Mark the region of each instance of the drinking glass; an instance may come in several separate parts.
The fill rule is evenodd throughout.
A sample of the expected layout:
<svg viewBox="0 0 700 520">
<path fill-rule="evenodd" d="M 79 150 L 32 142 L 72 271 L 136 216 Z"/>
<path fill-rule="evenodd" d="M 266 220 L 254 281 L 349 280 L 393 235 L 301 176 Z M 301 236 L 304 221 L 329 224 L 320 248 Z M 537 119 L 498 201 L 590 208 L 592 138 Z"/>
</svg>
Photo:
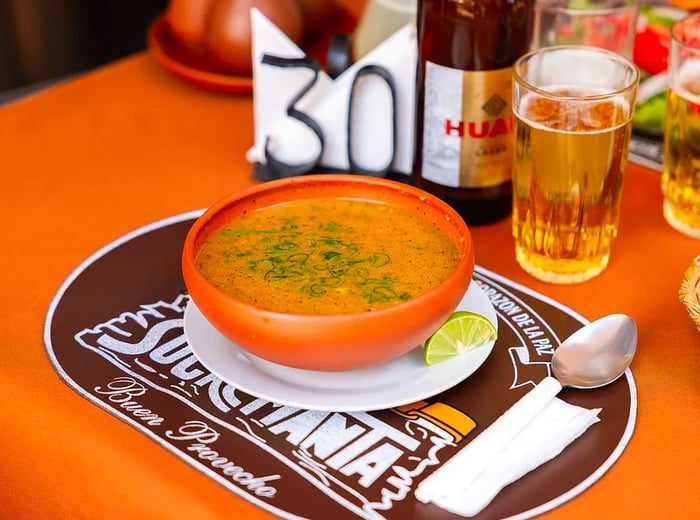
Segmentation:
<svg viewBox="0 0 700 520">
<path fill-rule="evenodd" d="M 512 231 L 515 238 L 517 263 L 529 274 L 544 281 L 564 284 L 582 282 L 600 274 L 608 264 L 613 241 L 617 233 L 624 171 L 626 166 L 639 73 L 634 64 L 619 54 L 595 47 L 581 46 L 554 46 L 540 49 L 522 57 L 514 64 L 513 107 L 515 122 Z"/>
<path fill-rule="evenodd" d="M 555 45 L 588 45 L 610 50 L 631 59 L 633 50 L 639 7 L 639 0 L 537 0 L 535 7 L 533 42 L 533 49 Z"/>
<path fill-rule="evenodd" d="M 666 111 L 664 137 L 664 153 L 665 163 L 662 175 L 663 211 L 666 221 L 675 229 L 691 237 L 700 238 L 700 13 L 690 15 L 679 22 L 672 28 L 668 72 L 667 106 Z"/>
</svg>

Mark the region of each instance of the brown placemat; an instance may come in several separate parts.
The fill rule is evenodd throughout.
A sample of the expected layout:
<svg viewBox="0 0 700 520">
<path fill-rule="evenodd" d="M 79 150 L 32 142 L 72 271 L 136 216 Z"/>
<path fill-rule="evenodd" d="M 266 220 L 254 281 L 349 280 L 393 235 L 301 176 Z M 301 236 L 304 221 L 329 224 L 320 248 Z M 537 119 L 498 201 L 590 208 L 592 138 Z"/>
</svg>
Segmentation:
<svg viewBox="0 0 700 520">
<path fill-rule="evenodd" d="M 188 300 L 180 270 L 181 250 L 186 233 L 199 212 L 191 212 L 149 225 L 117 240 L 86 260 L 69 276 L 53 300 L 46 319 L 45 342 L 48 355 L 61 378 L 79 394 L 140 431 L 202 473 L 238 495 L 283 518 L 364 518 L 429 519 L 455 518 L 449 512 L 417 502 L 412 494 L 418 483 L 479 433 L 546 375 L 554 348 L 587 320 L 562 305 L 478 266 L 473 278 L 493 303 L 499 319 L 499 338 L 490 357 L 470 378 L 444 393 L 414 404 L 370 413 L 322 412 L 283 406 L 245 394 L 208 372 L 188 347 L 183 330 L 183 314 Z M 636 391 L 630 370 L 623 378 L 602 389 L 584 391 L 567 389 L 559 396 L 568 402 L 589 408 L 602 407 L 601 420 L 557 457 L 504 489 L 477 518 L 529 518 L 559 505 L 592 485 L 618 458 L 632 435 L 636 412 Z"/>
</svg>

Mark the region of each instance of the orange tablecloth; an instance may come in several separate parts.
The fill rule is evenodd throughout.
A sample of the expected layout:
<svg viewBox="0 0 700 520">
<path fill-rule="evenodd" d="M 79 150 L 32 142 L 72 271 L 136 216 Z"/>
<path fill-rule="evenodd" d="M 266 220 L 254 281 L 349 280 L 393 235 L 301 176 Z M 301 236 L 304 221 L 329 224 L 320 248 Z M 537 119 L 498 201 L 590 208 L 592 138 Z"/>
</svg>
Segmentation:
<svg viewBox="0 0 700 520">
<path fill-rule="evenodd" d="M 0 516 L 6 518 L 266 518 L 270 515 L 244 501 L 189 466 L 139 432 L 79 396 L 60 380 L 46 356 L 42 338 L 43 322 L 51 299 L 68 274 L 84 259 L 105 244 L 138 227 L 162 218 L 210 205 L 216 199 L 253 183 L 244 154 L 252 143 L 252 99 L 208 93 L 177 80 L 144 53 L 0 109 L 0 154 L 2 231 L 0 325 L 0 441 Z M 700 243 L 672 231 L 662 220 L 658 173 L 631 165 L 626 179 L 620 232 L 609 268 L 602 276 L 582 285 L 556 286 L 539 283 L 521 271 L 515 263 L 509 220 L 473 230 L 479 264 L 558 300 L 592 320 L 612 311 L 630 313 L 639 324 L 638 354 L 633 364 L 639 399 L 637 427 L 628 447 L 604 477 L 581 495 L 544 516 L 557 519 L 622 518 L 697 518 L 700 513 L 700 336 L 676 297 L 683 270 L 700 250 Z"/>
</svg>

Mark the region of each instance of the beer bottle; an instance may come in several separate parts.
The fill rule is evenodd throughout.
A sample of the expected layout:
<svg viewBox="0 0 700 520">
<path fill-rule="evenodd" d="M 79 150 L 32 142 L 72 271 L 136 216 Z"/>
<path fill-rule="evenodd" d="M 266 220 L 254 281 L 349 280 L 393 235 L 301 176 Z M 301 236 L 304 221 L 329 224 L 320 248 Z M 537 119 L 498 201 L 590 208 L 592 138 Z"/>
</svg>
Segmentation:
<svg viewBox="0 0 700 520">
<path fill-rule="evenodd" d="M 534 0 L 419 0 L 417 15 L 419 54 L 417 94 L 416 157 L 414 172 L 415 184 L 445 200 L 459 212 L 468 224 L 477 225 L 497 221 L 508 216 L 512 209 L 511 165 L 512 161 L 513 118 L 511 108 L 512 64 L 528 50 L 531 42 Z"/>
</svg>

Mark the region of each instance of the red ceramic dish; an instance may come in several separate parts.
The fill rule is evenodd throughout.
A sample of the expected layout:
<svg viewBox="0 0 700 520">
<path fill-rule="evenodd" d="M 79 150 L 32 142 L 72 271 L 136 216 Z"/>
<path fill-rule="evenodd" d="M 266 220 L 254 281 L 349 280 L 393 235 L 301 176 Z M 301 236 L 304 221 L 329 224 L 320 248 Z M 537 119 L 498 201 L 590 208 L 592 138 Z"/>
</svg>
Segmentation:
<svg viewBox="0 0 700 520">
<path fill-rule="evenodd" d="M 182 267 L 185 284 L 193 301 L 214 327 L 244 350 L 275 363 L 302 369 L 327 371 L 348 370 L 385 362 L 402 355 L 421 344 L 440 326 L 459 304 L 470 283 L 474 267 L 474 251 L 470 233 L 465 223 L 453 209 L 441 200 L 419 189 L 397 182 L 367 176 L 339 174 L 322 174 L 290 178 L 264 183 L 226 198 L 210 208 L 194 223 L 187 236 L 183 250 Z M 390 203 L 437 226 L 455 242 L 461 257 L 454 271 L 441 284 L 424 294 L 396 305 L 371 312 L 340 315 L 311 315 L 289 314 L 267 310 L 242 302 L 211 285 L 197 269 L 195 259 L 205 240 L 225 224 L 245 213 L 267 206 L 302 199 L 327 197 L 355 198 Z M 418 254 L 413 263 L 420 267 L 421 258 Z"/>
<path fill-rule="evenodd" d="M 176 40 L 171 34 L 164 16 L 160 16 L 154 20 L 148 31 L 147 38 L 147 44 L 149 51 L 154 58 L 172 73 L 184 80 L 199 87 L 212 91 L 233 94 L 251 94 L 253 89 L 253 78 L 249 76 L 235 76 L 224 72 L 209 58 L 204 50 L 185 46 Z"/>
</svg>

